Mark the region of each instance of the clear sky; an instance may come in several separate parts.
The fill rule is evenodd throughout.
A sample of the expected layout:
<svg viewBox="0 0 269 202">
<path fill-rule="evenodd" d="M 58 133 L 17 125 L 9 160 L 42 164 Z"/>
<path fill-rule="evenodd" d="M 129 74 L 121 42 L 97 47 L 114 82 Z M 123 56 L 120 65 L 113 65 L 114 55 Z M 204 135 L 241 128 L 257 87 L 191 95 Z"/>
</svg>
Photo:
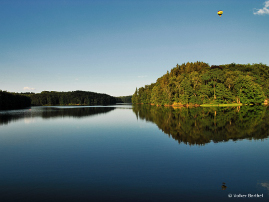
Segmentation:
<svg viewBox="0 0 269 202">
<path fill-rule="evenodd" d="M 12 92 L 17 92 L 66 91 L 82 90 L 108 94 L 113 96 L 130 95 L 134 93 L 136 87 L 140 87 L 153 82 L 178 64 L 198 61 L 202 61 L 212 65 L 228 64 L 233 62 L 243 64 L 261 63 L 269 65 L 269 1 L 261 0 L 144 0 L 0 0 L 0 89 Z M 223 10 L 222 18 L 217 15 L 217 10 Z"/>
</svg>

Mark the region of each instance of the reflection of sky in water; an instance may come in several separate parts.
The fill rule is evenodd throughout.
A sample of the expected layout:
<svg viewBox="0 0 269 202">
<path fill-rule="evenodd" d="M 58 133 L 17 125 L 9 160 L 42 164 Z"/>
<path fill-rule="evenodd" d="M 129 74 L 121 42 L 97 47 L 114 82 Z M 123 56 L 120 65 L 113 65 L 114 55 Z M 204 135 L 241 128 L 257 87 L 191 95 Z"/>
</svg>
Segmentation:
<svg viewBox="0 0 269 202">
<path fill-rule="evenodd" d="M 32 118 L 24 118 L 24 123 L 26 124 L 30 124 L 36 122 L 36 119 Z"/>
<path fill-rule="evenodd" d="M 176 141 L 162 132 L 155 124 L 137 118 L 132 110 L 119 108 L 100 114 L 78 118 L 70 116 L 57 116 L 52 118 L 37 116 L 24 117 L 1 127 L 0 136 L 0 189 L 0 199 L 8 193 L 12 195 L 33 197 L 33 193 L 38 193 L 42 196 L 53 193 L 55 198 L 61 200 L 65 194 L 70 200 L 78 196 L 85 196 L 85 200 L 101 199 L 110 201 L 127 200 L 137 201 L 143 197 L 149 199 L 167 201 L 183 200 L 189 197 L 190 201 L 201 201 L 201 197 L 208 201 L 226 199 L 228 193 L 257 193 L 261 194 L 267 192 L 268 186 L 269 146 L 268 138 L 263 140 L 250 140 L 232 141 L 217 143 L 210 142 L 204 146 L 180 144 Z M 227 190 L 222 190 L 222 182 L 226 182 Z M 261 183 L 257 187 L 257 182 Z"/>
</svg>

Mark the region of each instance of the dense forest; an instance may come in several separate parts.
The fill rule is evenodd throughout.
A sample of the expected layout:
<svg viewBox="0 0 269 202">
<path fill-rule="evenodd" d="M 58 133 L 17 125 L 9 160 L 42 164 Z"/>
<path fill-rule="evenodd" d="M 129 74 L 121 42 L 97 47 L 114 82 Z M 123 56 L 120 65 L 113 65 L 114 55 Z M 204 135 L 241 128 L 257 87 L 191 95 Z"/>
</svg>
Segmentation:
<svg viewBox="0 0 269 202">
<path fill-rule="evenodd" d="M 81 91 L 64 92 L 50 91 L 43 91 L 40 93 L 34 93 L 30 92 L 22 93 L 12 93 L 4 91 L 0 91 L 0 109 L 15 109 L 22 108 L 30 106 L 41 106 L 64 105 L 82 105 L 86 106 L 93 105 L 109 105 L 119 103 L 131 103 L 132 96 L 126 96 L 114 97 L 106 94 L 102 94 L 93 92 Z"/>
<path fill-rule="evenodd" d="M 21 95 L 17 93 L 10 93 L 5 91 L 1 91 L 0 89 L 0 110 L 17 109 L 23 108 L 31 106 L 31 99 L 28 97 Z"/>
<path fill-rule="evenodd" d="M 116 102 L 116 98 L 108 95 L 106 94 L 102 94 L 93 92 L 79 91 L 66 92 L 48 91 L 43 91 L 40 93 L 22 93 L 23 95 L 28 96 L 31 98 L 31 105 L 35 106 L 39 106 L 64 105 L 104 105 L 115 104 Z"/>
<path fill-rule="evenodd" d="M 189 63 L 178 65 L 159 78 L 158 78 L 156 82 L 136 90 L 132 97 L 132 103 L 135 104 L 139 103 L 142 104 L 167 105 L 185 105 L 218 104 L 238 103 L 247 104 L 262 104 L 269 96 L 269 67 L 264 64 L 230 64 L 210 67 L 207 63 L 201 62 Z"/>
<path fill-rule="evenodd" d="M 170 107 L 159 107 L 151 105 L 134 105 L 132 109 L 135 114 L 136 114 L 137 118 L 155 123 L 158 127 L 161 130 L 180 143 L 191 145 L 204 145 L 212 141 L 216 143 L 226 141 L 244 139 L 255 140 L 268 138 L 269 134 L 268 128 L 269 126 L 269 110 L 267 106 L 258 105 L 238 107 L 198 107 L 192 108 L 180 107 L 176 108 Z"/>
</svg>

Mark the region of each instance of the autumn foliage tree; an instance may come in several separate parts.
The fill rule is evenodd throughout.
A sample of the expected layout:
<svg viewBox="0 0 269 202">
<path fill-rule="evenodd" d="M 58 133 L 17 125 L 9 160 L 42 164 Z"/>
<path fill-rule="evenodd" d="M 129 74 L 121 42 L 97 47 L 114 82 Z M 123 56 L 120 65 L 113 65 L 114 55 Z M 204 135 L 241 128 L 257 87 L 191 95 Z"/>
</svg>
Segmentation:
<svg viewBox="0 0 269 202">
<path fill-rule="evenodd" d="M 156 83 L 142 87 L 136 90 L 132 98 L 134 104 L 139 103 L 161 105 L 184 104 L 211 104 L 232 103 L 255 104 L 262 104 L 269 96 L 269 66 L 262 64 L 246 64 L 246 65 L 234 63 L 230 64 L 210 67 L 207 63 L 201 62 L 189 63 L 178 65 L 156 80 Z"/>
</svg>

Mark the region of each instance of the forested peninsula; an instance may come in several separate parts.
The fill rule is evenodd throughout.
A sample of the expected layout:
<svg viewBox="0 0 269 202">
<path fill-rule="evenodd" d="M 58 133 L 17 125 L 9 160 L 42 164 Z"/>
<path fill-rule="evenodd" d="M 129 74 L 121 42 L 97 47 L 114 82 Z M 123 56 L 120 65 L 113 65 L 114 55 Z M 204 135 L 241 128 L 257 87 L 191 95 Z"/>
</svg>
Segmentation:
<svg viewBox="0 0 269 202">
<path fill-rule="evenodd" d="M 269 92 L 269 67 L 264 64 L 234 64 L 236 63 L 216 66 L 210 66 L 206 63 L 202 62 L 188 63 L 180 65 L 177 65 L 161 77 L 154 83 L 147 85 L 136 90 L 132 97 L 132 104 L 147 104 L 169 106 L 198 106 L 203 104 L 207 104 L 211 105 L 216 104 L 262 104 L 268 102 Z"/>
<path fill-rule="evenodd" d="M 98 105 L 110 105 L 118 103 L 131 103 L 131 96 L 126 96 L 114 97 L 106 94 L 94 93 L 96 92 L 81 91 L 77 90 L 77 91 L 66 92 L 48 91 L 43 91 L 40 93 L 34 93 L 30 92 L 24 93 L 12 93 L 4 91 L 0 91 L 0 110 L 12 109 L 16 109 L 23 108 L 31 106 L 38 106 L 69 105 L 81 105 L 85 106 Z"/>
</svg>

